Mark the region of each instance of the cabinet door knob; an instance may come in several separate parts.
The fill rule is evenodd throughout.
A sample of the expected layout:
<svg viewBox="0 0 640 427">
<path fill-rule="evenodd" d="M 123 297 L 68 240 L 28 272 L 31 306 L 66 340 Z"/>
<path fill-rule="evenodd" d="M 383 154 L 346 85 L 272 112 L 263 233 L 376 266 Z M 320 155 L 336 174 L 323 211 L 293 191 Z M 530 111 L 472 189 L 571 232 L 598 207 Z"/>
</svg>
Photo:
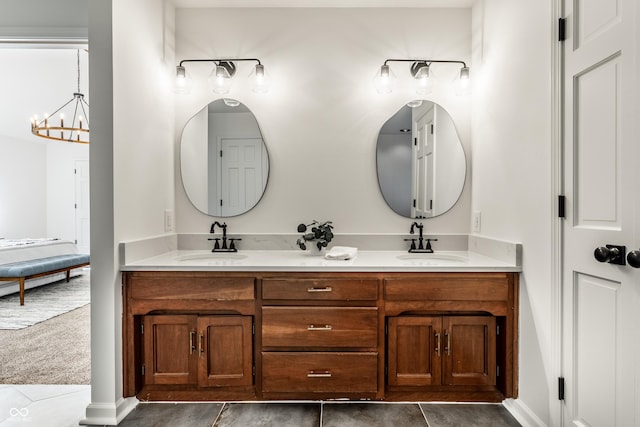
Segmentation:
<svg viewBox="0 0 640 427">
<path fill-rule="evenodd" d="M 640 250 L 631 250 L 627 256 L 627 261 L 631 267 L 636 268 L 640 268 Z"/>
<path fill-rule="evenodd" d="M 600 262 L 613 264 L 620 265 L 624 265 L 626 264 L 625 260 L 626 248 L 625 246 L 617 245 L 608 245 L 599 247 L 594 250 L 594 258 Z"/>
</svg>

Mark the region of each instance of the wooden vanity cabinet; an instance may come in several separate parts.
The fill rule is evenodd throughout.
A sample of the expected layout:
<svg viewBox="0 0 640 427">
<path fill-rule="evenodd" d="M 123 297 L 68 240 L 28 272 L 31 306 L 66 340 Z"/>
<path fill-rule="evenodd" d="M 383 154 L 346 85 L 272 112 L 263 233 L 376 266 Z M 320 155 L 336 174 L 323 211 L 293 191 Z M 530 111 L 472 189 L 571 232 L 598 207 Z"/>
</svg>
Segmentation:
<svg viewBox="0 0 640 427">
<path fill-rule="evenodd" d="M 387 342 L 388 362 L 388 386 L 440 386 L 481 385 L 496 386 L 496 322 L 494 316 L 399 316 L 388 318 L 388 338 Z"/>
<path fill-rule="evenodd" d="M 123 273 L 123 310 L 124 397 L 135 396 L 144 400 L 192 400 L 365 399 L 395 401 L 473 401 L 496 402 L 517 396 L 517 355 L 518 273 L 497 272 L 219 272 L 135 271 Z"/>
<path fill-rule="evenodd" d="M 243 275 L 184 272 L 131 272 L 124 274 L 124 330 L 125 397 L 135 395 L 144 400 L 215 400 L 227 398 L 255 399 L 254 374 L 254 361 L 255 277 Z"/>
<path fill-rule="evenodd" d="M 148 315 L 143 317 L 143 325 L 144 383 L 149 385 L 170 384 L 189 384 L 201 387 L 220 387 L 251 386 L 253 382 L 252 330 L 253 321 L 251 316 L 225 315 L 199 316 L 193 315 Z"/>
<path fill-rule="evenodd" d="M 382 398 L 379 375 L 382 360 L 378 355 L 382 353 L 379 330 L 378 279 L 344 275 L 291 274 L 283 277 L 271 277 L 262 279 L 262 314 L 261 391 L 264 398 L 284 399 L 369 398 Z"/>
<path fill-rule="evenodd" d="M 431 273 L 419 275 L 415 274 L 394 275 L 384 278 L 384 307 L 387 325 L 387 379 L 385 397 L 392 400 L 443 400 L 500 401 L 507 397 L 517 397 L 517 275 L 512 273 Z"/>
</svg>

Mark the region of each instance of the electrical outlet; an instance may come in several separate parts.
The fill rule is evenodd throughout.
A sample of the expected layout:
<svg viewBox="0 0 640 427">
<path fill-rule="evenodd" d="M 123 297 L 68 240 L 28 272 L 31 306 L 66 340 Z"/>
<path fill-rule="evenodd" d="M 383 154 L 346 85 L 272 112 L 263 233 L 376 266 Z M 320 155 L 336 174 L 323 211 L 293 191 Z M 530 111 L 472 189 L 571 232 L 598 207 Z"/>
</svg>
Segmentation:
<svg viewBox="0 0 640 427">
<path fill-rule="evenodd" d="M 164 226 L 165 232 L 173 232 L 174 230 L 174 212 L 171 210 L 165 210 L 164 213 Z"/>
<path fill-rule="evenodd" d="M 473 212 L 472 223 L 472 231 L 475 233 L 480 233 L 481 231 L 481 212 L 479 211 L 475 211 Z"/>
</svg>

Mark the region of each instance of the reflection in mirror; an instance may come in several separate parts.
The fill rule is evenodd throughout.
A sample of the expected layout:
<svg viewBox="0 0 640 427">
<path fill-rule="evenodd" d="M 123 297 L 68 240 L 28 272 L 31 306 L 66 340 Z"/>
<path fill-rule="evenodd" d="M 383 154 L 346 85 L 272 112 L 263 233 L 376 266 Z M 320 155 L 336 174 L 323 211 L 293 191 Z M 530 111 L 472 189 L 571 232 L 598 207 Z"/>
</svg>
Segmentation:
<svg viewBox="0 0 640 427">
<path fill-rule="evenodd" d="M 264 192 L 267 183 L 269 168 L 268 154 L 255 115 L 243 104 L 233 99 L 219 99 L 210 103 L 192 117 L 184 127 L 181 140 L 181 174 L 186 194 L 194 206 L 199 210 L 211 216 L 224 217 L 239 215 L 248 211 L 258 203 Z"/>
<path fill-rule="evenodd" d="M 378 136 L 376 153 L 378 181 L 383 196 L 388 205 L 398 214 L 410 218 L 428 218 L 440 215 L 451 209 L 461 195 L 464 185 L 466 173 L 466 161 L 464 151 L 451 117 L 441 106 L 430 101 L 412 101 L 404 106 L 383 125 Z"/>
</svg>

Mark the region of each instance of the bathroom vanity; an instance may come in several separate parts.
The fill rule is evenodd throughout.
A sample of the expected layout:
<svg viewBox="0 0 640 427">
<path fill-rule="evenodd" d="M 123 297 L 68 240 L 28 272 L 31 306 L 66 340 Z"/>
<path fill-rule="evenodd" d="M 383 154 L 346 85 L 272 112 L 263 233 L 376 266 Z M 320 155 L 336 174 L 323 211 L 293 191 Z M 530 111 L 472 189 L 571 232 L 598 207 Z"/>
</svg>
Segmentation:
<svg viewBox="0 0 640 427">
<path fill-rule="evenodd" d="M 378 251 L 361 252 L 355 261 L 330 261 L 295 251 L 251 251 L 220 257 L 200 251 L 179 251 L 123 266 L 123 319 L 124 395 L 146 400 L 253 400 L 366 399 L 392 401 L 474 401 L 497 402 L 517 395 L 518 268 L 473 253 L 428 255 Z"/>
</svg>

